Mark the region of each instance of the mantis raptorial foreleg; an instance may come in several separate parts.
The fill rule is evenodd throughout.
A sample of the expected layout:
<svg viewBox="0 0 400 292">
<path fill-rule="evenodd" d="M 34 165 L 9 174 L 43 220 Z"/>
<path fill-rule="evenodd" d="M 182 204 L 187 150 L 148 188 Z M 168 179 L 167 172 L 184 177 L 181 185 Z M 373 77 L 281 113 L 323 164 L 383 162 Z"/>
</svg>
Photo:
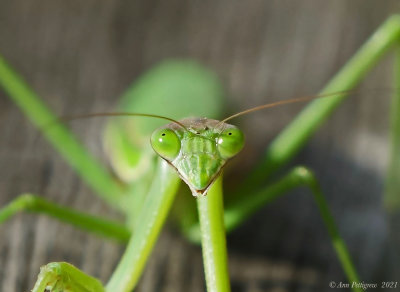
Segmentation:
<svg viewBox="0 0 400 292">
<path fill-rule="evenodd" d="M 229 275 L 228 270 L 227 252 L 223 211 L 224 209 L 223 205 L 222 174 L 211 188 L 207 196 L 201 196 L 197 198 L 197 203 L 199 216 L 199 220 L 202 232 L 202 237 L 201 241 L 202 245 L 202 250 L 207 287 L 207 291 L 212 291 L 225 292 L 230 291 L 230 285 L 229 278 L 225 275 Z"/>
<path fill-rule="evenodd" d="M 141 210 L 137 218 L 137 223 L 134 227 L 135 232 L 129 241 L 125 251 L 117 267 L 106 286 L 107 291 L 129 292 L 134 288 L 143 270 L 147 259 L 157 239 L 175 197 L 179 184 L 179 178 L 166 162 L 159 159 L 157 165 L 157 170 L 148 193 L 144 202 Z"/>
<path fill-rule="evenodd" d="M 59 220 L 70 224 L 81 229 L 94 233 L 98 235 L 114 239 L 124 243 L 128 241 L 131 234 L 130 230 L 122 224 L 115 221 L 105 219 L 101 217 L 92 215 L 77 211 L 73 209 L 62 206 L 49 201 L 41 197 L 30 194 L 24 194 L 9 203 L 9 204 L 0 209 L 0 224 L 11 218 L 13 216 L 22 211 L 44 214 Z"/>
<path fill-rule="evenodd" d="M 38 279 L 32 291 L 33 292 L 103 292 L 105 291 L 100 281 L 84 273 L 69 263 L 63 262 L 53 262 L 41 267 Z"/>
</svg>

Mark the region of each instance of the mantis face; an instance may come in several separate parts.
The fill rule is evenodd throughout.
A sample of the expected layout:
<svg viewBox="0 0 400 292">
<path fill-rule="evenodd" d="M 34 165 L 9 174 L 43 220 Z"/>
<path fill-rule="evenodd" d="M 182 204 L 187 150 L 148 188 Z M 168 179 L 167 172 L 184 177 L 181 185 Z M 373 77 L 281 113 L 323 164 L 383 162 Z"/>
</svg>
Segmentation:
<svg viewBox="0 0 400 292">
<path fill-rule="evenodd" d="M 172 166 L 173 166 L 181 178 L 190 188 L 195 197 L 199 194 L 206 195 L 209 188 L 219 175 L 226 162 L 240 152 L 244 145 L 244 135 L 237 127 L 215 120 L 204 118 L 188 118 L 183 120 L 179 121 L 185 128 L 176 123 L 171 123 L 154 131 L 151 137 L 151 144 L 155 152 Z"/>
</svg>

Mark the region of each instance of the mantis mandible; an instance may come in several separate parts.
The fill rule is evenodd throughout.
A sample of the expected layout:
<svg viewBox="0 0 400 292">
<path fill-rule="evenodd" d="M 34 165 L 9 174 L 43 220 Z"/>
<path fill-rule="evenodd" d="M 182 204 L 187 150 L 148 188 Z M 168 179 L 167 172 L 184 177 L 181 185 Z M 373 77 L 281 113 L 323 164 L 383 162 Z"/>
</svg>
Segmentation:
<svg viewBox="0 0 400 292">
<path fill-rule="evenodd" d="M 181 100 L 163 104 L 163 110 L 180 102 L 180 107 L 184 113 L 176 113 L 171 124 L 154 132 L 151 139 L 153 148 L 164 160 L 156 159 L 149 144 L 142 147 L 148 141 L 149 131 L 157 127 L 151 122 L 144 124 L 132 119 L 127 122 L 111 121 L 106 130 L 105 145 L 115 171 L 125 183 L 124 189 L 114 182 L 85 152 L 62 125 L 56 125 L 43 133 L 63 155 L 89 185 L 104 199 L 126 215 L 127 221 L 125 225 L 94 217 L 61 207 L 32 195 L 23 196 L 1 210 L 0 221 L 4 221 L 21 209 L 44 213 L 91 231 L 124 241 L 129 241 L 126 251 L 106 287 L 67 263 L 52 263 L 42 268 L 41 273 L 33 291 L 131 291 L 137 282 L 173 201 L 179 181 L 171 165 L 176 169 L 182 178 L 190 187 L 194 195 L 203 194 L 197 198 L 199 217 L 199 224 L 195 222 L 182 231 L 194 242 L 201 237 L 207 286 L 209 291 L 230 291 L 227 267 L 227 253 L 225 245 L 225 230 L 231 230 L 263 204 L 291 189 L 304 184 L 311 189 L 349 281 L 359 280 L 344 244 L 340 237 L 319 186 L 312 172 L 303 167 L 296 168 L 279 181 L 265 188 L 260 183 L 295 154 L 316 128 L 344 98 L 346 90 L 353 88 L 384 52 L 399 40 L 400 30 L 399 16 L 393 16 L 378 31 L 379 38 L 373 37 L 348 65 L 325 89 L 325 93 L 342 91 L 336 97 L 316 100 L 272 144 L 259 166 L 237 191 L 232 202 L 228 202 L 224 213 L 222 201 L 222 186 L 221 171 L 226 161 L 238 153 L 243 146 L 243 134 L 235 127 L 213 119 L 196 119 L 180 120 L 183 116 L 192 114 L 182 101 L 182 96 L 194 96 L 189 107 L 196 109 L 196 116 L 205 116 L 201 103 L 193 105 L 197 98 L 209 98 L 206 110 L 213 109 L 217 112 L 222 107 L 218 97 L 222 92 L 215 78 L 195 65 L 181 64 L 172 63 L 156 70 L 140 81 L 122 101 L 121 108 L 127 111 L 146 112 L 141 106 L 142 99 L 131 99 L 132 95 L 149 99 L 156 98 L 160 90 L 174 96 L 179 92 Z M 40 129 L 45 130 L 48 123 L 57 120 L 10 68 L 0 59 L 0 80 L 6 91 Z M 161 101 L 150 102 L 145 102 L 150 108 Z M 140 138 L 132 141 L 131 133 Z M 289 146 L 285 144 L 290 136 L 292 141 Z M 211 118 L 217 113 L 210 113 Z"/>
</svg>

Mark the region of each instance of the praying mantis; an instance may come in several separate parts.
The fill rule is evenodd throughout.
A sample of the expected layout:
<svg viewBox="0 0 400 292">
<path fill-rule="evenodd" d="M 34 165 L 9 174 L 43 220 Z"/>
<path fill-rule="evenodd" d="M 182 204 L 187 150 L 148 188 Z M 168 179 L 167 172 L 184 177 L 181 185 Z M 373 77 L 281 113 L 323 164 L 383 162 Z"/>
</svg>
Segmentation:
<svg viewBox="0 0 400 292">
<path fill-rule="evenodd" d="M 53 122 L 57 119 L 37 102 L 35 97 L 2 60 L 0 72 L 2 86 L 37 126 L 43 130 L 44 134 L 72 165 L 87 183 L 104 199 L 127 216 L 125 225 L 86 215 L 64 208 L 30 195 L 23 196 L 1 210 L 0 221 L 4 221 L 21 209 L 46 213 L 84 228 L 123 241 L 130 237 L 126 251 L 107 285 L 103 285 L 67 263 L 53 263 L 43 267 L 34 291 L 103 291 L 130 291 L 136 284 L 174 198 L 179 182 L 178 177 L 164 160 L 156 159 L 148 141 L 149 129 L 154 130 L 156 122 L 139 118 L 111 121 L 106 130 L 105 145 L 115 171 L 127 185 L 123 188 L 112 180 L 79 146 L 61 124 L 46 129 L 49 122 Z M 311 171 L 303 167 L 296 168 L 277 182 L 265 187 L 260 186 L 265 179 L 284 164 L 295 154 L 317 127 L 344 98 L 345 93 L 338 93 L 336 97 L 316 100 L 273 142 L 259 166 L 235 193 L 231 202 L 227 203 L 225 213 L 222 206 L 222 176 L 214 176 L 211 184 L 201 182 L 196 190 L 204 194 L 207 189 L 209 195 L 197 197 L 200 224 L 194 223 L 183 227 L 184 234 L 193 241 L 202 240 L 207 287 L 209 291 L 230 291 L 225 244 L 225 229 L 230 231 L 264 203 L 299 185 L 306 185 L 312 190 L 349 281 L 359 281 L 344 244 L 339 236 L 316 179 Z M 325 89 L 324 93 L 344 91 L 354 87 L 373 64 L 390 48 L 399 42 L 400 21 L 398 16 L 392 16 L 377 32 Z M 175 68 L 177 74 L 171 74 L 171 68 L 158 68 L 158 72 L 138 83 L 142 85 L 134 88 L 135 94 L 151 98 L 152 94 L 144 92 L 152 87 L 160 90 L 161 86 L 148 86 L 164 75 L 174 76 L 181 75 L 177 83 L 184 84 L 192 78 L 203 87 L 197 93 L 210 99 L 213 105 L 207 105 L 206 110 L 214 109 L 218 112 L 219 85 L 207 74 L 199 74 L 200 68 L 184 65 L 193 68 L 193 75 L 188 73 L 188 69 Z M 127 96 L 120 104 L 124 111 L 142 111 L 138 99 L 132 100 Z M 219 121 L 204 125 L 199 130 L 216 127 L 218 136 L 226 129 L 219 129 Z M 178 120 L 180 129 L 189 128 L 194 136 L 198 135 L 196 127 L 191 128 Z M 154 134 L 172 134 L 172 145 L 177 145 L 175 135 L 162 129 Z M 176 155 L 176 150 L 172 149 L 161 155 L 165 159 Z M 132 142 L 126 132 L 144 138 Z M 198 105 L 189 105 L 199 110 L 197 117 L 206 115 Z M 164 151 L 154 144 L 161 139 L 153 136 L 153 149 Z M 187 115 L 188 111 L 182 103 L 182 115 Z M 232 148 L 225 150 L 225 157 L 230 156 Z M 38 105 L 35 112 L 31 111 L 32 104 Z M 240 149 L 243 143 L 239 143 L 234 152 Z M 142 149 L 142 143 L 147 143 L 147 149 Z M 190 183 L 192 178 L 182 175 Z M 207 76 L 202 82 L 200 76 Z M 212 117 L 216 113 L 207 113 Z M 148 103 L 151 108 L 155 103 Z M 168 86 L 173 84 L 169 79 Z"/>
</svg>

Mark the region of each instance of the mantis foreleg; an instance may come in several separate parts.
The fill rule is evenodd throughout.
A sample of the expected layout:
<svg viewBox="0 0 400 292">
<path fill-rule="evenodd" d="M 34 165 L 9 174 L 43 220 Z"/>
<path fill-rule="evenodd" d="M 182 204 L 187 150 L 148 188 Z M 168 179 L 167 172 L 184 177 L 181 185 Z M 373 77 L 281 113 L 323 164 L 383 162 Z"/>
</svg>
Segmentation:
<svg viewBox="0 0 400 292">
<path fill-rule="evenodd" d="M 39 276 L 34 288 L 33 288 L 32 292 L 103 292 L 105 291 L 99 280 L 87 275 L 69 263 L 63 262 L 53 262 L 41 267 Z"/>
<path fill-rule="evenodd" d="M 222 175 L 221 175 L 211 188 L 207 196 L 201 196 L 197 197 L 197 202 L 202 238 L 201 237 L 204 267 L 208 292 L 230 292 L 230 287 L 228 269 L 228 265 L 226 243 L 223 210 L 222 176 Z"/>
<path fill-rule="evenodd" d="M 142 272 L 148 257 L 155 243 L 167 216 L 179 185 L 179 178 L 167 163 L 163 160 L 159 159 L 155 176 L 140 213 L 138 214 L 138 218 L 134 227 L 135 231 L 128 244 L 123 256 L 106 287 L 107 291 L 129 292 L 134 288 Z"/>
</svg>

